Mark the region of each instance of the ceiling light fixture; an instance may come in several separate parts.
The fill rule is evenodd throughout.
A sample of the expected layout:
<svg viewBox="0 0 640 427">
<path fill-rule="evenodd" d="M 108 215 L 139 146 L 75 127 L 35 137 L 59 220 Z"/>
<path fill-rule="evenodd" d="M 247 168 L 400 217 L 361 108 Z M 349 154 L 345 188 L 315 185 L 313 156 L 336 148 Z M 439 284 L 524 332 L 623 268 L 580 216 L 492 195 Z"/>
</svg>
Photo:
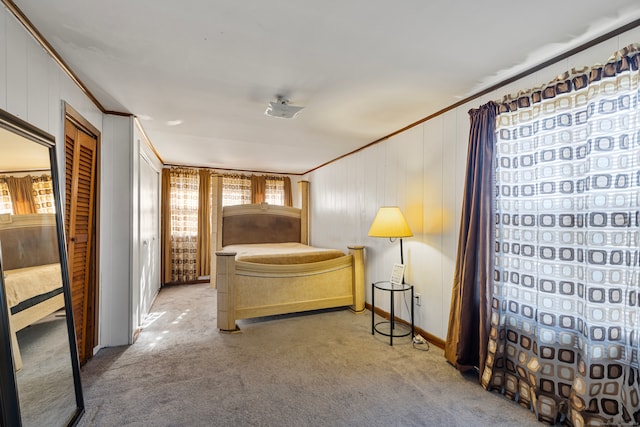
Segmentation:
<svg viewBox="0 0 640 427">
<path fill-rule="evenodd" d="M 277 101 L 271 101 L 265 112 L 265 115 L 278 118 L 294 118 L 304 107 L 295 106 L 289 105 L 289 100 L 281 96 L 277 96 Z"/>
</svg>

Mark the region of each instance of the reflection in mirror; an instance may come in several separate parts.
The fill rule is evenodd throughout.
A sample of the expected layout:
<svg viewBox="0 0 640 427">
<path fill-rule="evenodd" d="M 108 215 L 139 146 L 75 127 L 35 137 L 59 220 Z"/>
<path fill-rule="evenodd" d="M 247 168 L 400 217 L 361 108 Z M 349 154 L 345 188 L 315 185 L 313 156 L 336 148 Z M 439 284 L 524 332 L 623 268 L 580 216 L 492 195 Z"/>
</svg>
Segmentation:
<svg viewBox="0 0 640 427">
<path fill-rule="evenodd" d="M 66 320 L 70 312 L 66 306 L 68 285 L 63 286 L 66 269 L 61 269 L 60 243 L 64 239 L 59 234 L 61 217 L 56 212 L 57 201 L 54 197 L 52 148 L 0 127 L 0 240 L 3 254 L 2 279 L 9 318 L 9 326 L 20 414 L 23 426 L 64 426 L 76 420 L 82 409 L 74 336 L 69 332 L 74 330 Z"/>
</svg>

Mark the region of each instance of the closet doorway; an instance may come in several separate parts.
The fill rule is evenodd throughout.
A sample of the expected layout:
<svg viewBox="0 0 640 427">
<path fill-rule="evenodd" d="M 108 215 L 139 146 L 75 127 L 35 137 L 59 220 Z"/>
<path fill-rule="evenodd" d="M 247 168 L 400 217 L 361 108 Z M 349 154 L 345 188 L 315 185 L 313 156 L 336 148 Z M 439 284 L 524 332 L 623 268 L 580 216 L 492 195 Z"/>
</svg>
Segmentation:
<svg viewBox="0 0 640 427">
<path fill-rule="evenodd" d="M 100 145 L 100 132 L 69 106 L 65 105 L 65 220 L 65 225 L 72 301 L 79 360 L 82 365 L 93 355 L 93 350 L 98 340 L 98 293 L 97 289 L 98 265 L 98 184 L 99 180 L 98 157 Z"/>
</svg>

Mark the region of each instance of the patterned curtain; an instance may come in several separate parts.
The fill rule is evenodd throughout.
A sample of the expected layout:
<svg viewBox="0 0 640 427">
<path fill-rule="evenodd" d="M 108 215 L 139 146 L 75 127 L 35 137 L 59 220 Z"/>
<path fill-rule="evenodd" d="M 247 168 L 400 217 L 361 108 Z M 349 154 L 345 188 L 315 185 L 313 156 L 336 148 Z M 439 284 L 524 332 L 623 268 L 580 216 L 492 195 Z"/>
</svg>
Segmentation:
<svg viewBox="0 0 640 427">
<path fill-rule="evenodd" d="M 284 181 L 280 179 L 274 179 L 274 177 L 270 177 L 265 179 L 265 202 L 275 205 L 284 205 Z"/>
<path fill-rule="evenodd" d="M 197 260 L 198 228 L 199 182 L 198 170 L 190 168 L 172 168 L 170 172 L 170 207 L 171 217 L 170 228 L 171 250 L 171 282 L 187 282 L 197 280 Z"/>
<path fill-rule="evenodd" d="M 55 213 L 55 203 L 53 191 L 53 185 L 51 176 L 47 175 L 40 175 L 42 176 L 32 178 L 34 200 L 37 213 Z"/>
<path fill-rule="evenodd" d="M 222 205 L 226 206 L 244 204 L 251 204 L 251 177 L 242 175 L 224 175 L 222 181 L 223 181 L 222 200 Z"/>
<path fill-rule="evenodd" d="M 288 206 L 292 205 L 291 201 L 290 177 L 274 176 L 265 176 L 265 202 L 275 205 Z M 289 194 L 289 200 L 287 200 L 286 194 Z M 287 183 L 289 188 L 287 192 Z"/>
<path fill-rule="evenodd" d="M 11 199 L 9 192 L 9 188 L 6 182 L 6 178 L 0 178 L 0 214 L 13 214 L 13 209 Z"/>
<path fill-rule="evenodd" d="M 595 425 L 639 425 L 640 405 L 638 353 L 640 342 L 640 107 L 638 77 L 639 54 L 635 46 L 619 51 L 604 65 L 567 73 L 544 87 L 506 98 L 501 104 L 496 126 L 495 263 L 489 349 L 481 382 L 486 389 L 498 391 L 536 412 L 538 419 L 548 423 L 562 422 L 576 426 Z"/>
</svg>

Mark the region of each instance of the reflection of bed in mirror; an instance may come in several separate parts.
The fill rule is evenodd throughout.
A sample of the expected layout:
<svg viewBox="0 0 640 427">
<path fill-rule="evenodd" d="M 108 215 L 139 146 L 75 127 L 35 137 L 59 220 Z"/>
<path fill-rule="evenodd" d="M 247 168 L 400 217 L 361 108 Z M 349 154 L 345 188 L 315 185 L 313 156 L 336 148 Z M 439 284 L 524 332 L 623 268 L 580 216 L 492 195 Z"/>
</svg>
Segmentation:
<svg viewBox="0 0 640 427">
<path fill-rule="evenodd" d="M 23 369 L 16 373 L 16 378 L 19 385 L 18 391 L 20 403 L 23 408 L 22 413 L 22 427 L 55 425 L 51 420 L 69 420 L 75 410 L 75 395 L 67 391 L 73 389 L 73 378 L 69 361 L 68 338 L 65 313 L 61 310 L 47 316 L 16 333 L 23 362 Z"/>
<path fill-rule="evenodd" d="M 17 369 L 21 369 L 21 359 L 16 337 L 17 332 L 59 310 L 64 307 L 64 299 L 62 289 L 62 279 L 59 260 L 56 223 L 54 214 L 9 215 L 4 213 L 0 218 L 0 242 L 5 249 L 3 256 L 5 285 L 9 309 L 12 340 L 14 345 L 14 361 Z"/>
</svg>

